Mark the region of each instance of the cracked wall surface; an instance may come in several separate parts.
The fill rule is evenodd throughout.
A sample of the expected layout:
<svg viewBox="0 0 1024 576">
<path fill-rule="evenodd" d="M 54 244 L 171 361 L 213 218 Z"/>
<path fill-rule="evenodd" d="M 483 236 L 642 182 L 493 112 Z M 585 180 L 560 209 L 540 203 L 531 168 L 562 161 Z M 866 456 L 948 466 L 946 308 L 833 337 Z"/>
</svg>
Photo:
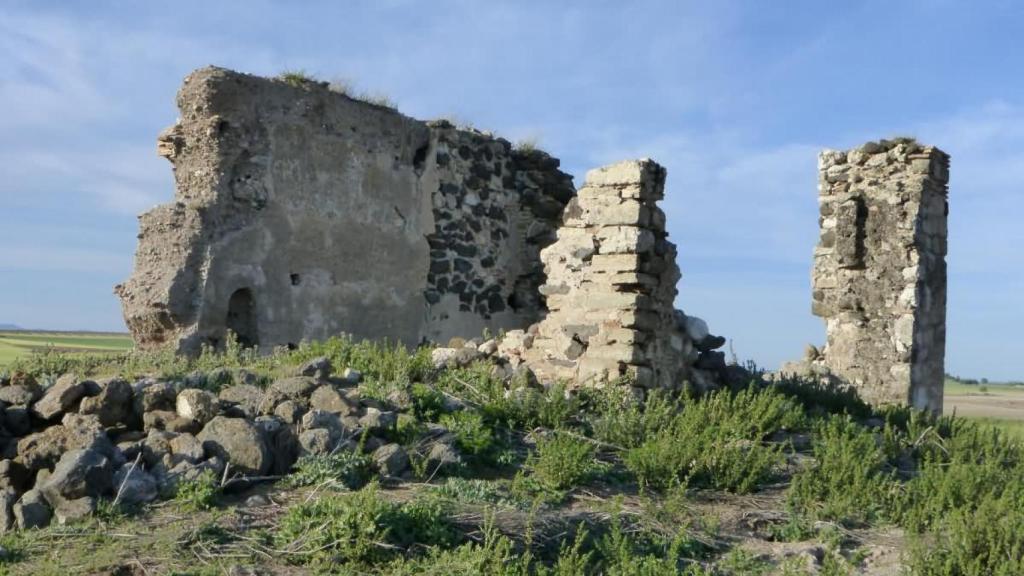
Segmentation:
<svg viewBox="0 0 1024 576">
<path fill-rule="evenodd" d="M 813 277 L 813 313 L 826 321 L 827 339 L 822 361 L 833 374 L 854 385 L 865 399 L 874 403 L 904 403 L 938 412 L 942 409 L 945 343 L 948 182 L 949 156 L 936 148 L 924 146 L 908 139 L 869 143 L 848 151 L 825 150 L 819 157 L 820 240 L 815 251 Z"/>
</svg>

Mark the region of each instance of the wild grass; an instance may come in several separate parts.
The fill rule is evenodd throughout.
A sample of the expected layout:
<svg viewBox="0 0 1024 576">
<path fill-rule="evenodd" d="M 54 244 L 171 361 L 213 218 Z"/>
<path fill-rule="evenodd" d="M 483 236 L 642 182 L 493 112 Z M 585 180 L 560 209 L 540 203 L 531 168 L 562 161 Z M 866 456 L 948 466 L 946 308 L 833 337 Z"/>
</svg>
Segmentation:
<svg viewBox="0 0 1024 576">
<path fill-rule="evenodd" d="M 778 431 L 801 429 L 807 421 L 800 406 L 784 395 L 770 388 L 762 390 L 748 389 L 735 393 L 723 391 L 686 402 L 679 400 L 657 400 L 649 422 L 645 415 L 627 412 L 611 413 L 605 417 L 618 418 L 615 414 L 623 414 L 624 428 L 633 428 L 622 440 L 634 443 L 625 451 L 624 458 L 627 468 L 635 474 L 642 485 L 662 490 L 678 485 L 703 486 L 746 494 L 772 478 L 783 461 L 783 445 L 765 443 L 767 437 Z M 671 408 L 673 402 L 677 403 L 677 411 Z"/>
<path fill-rule="evenodd" d="M 886 470 L 887 458 L 874 435 L 845 416 L 836 416 L 819 424 L 813 444 L 815 463 L 793 477 L 789 490 L 789 503 L 798 514 L 855 525 L 869 523 L 884 514 L 897 488 L 893 475 Z"/>
<path fill-rule="evenodd" d="M 279 74 L 278 78 L 282 81 L 294 87 L 303 87 L 308 85 L 317 83 L 317 79 L 312 75 L 303 69 L 291 69 L 283 71 Z"/>
<path fill-rule="evenodd" d="M 212 471 L 208 470 L 194 479 L 181 481 L 177 486 L 174 499 L 179 508 L 186 511 L 193 511 L 210 510 L 217 506 L 221 492 L 218 479 Z"/>
<path fill-rule="evenodd" d="M 276 543 L 298 563 L 325 564 L 340 561 L 361 565 L 377 563 L 393 558 L 401 551 L 413 545 L 422 546 L 449 545 L 455 541 L 456 535 L 447 519 L 440 501 L 424 499 L 414 500 L 399 504 L 381 497 L 377 484 L 371 484 L 356 492 L 345 495 L 329 495 L 306 501 L 292 507 L 283 518 L 275 535 Z"/>
<path fill-rule="evenodd" d="M 526 153 L 534 152 L 539 150 L 539 137 L 527 137 L 518 140 L 513 144 L 513 149 L 519 152 Z"/>
<path fill-rule="evenodd" d="M 295 465 L 293 472 L 285 479 L 289 485 L 298 487 L 313 486 L 347 490 L 352 490 L 360 488 L 368 483 L 372 477 L 372 459 L 359 451 L 343 451 L 322 455 L 305 455 L 299 458 Z"/>
<path fill-rule="evenodd" d="M 499 574 L 681 574 L 798 573 L 795 566 L 766 565 L 715 535 L 713 525 L 684 510 L 704 496 L 758 498 L 783 493 L 788 512 L 768 532 L 768 540 L 829 542 L 820 573 L 849 573 L 857 555 L 833 542 L 819 520 L 845 532 L 897 525 L 911 542 L 905 560 L 913 574 L 1020 574 L 1021 534 L 1024 526 L 1024 450 L 1018 438 L 987 424 L 900 408 L 873 409 L 847 387 L 792 381 L 770 386 L 761 383 L 702 395 L 650 391 L 642 402 L 623 383 L 600 390 L 568 391 L 564 384 L 542 387 L 524 380 L 506 381 L 486 362 L 455 369 L 435 370 L 428 349 L 338 337 L 261 357 L 230 339 L 222 350 L 207 349 L 194 359 L 163 352 L 128 352 L 114 357 L 55 353 L 18 360 L 17 369 L 47 379 L 63 372 L 187 378 L 214 389 L 238 380 L 244 369 L 264 381 L 291 374 L 305 361 L 324 356 L 337 368 L 352 367 L 364 375 L 358 394 L 385 403 L 395 399 L 407 407 L 386 439 L 403 443 L 412 457 L 438 433 L 449 433 L 467 465 L 450 471 L 427 470 L 405 486 L 417 486 L 412 497 L 393 498 L 371 480 L 374 468 L 362 449 L 300 459 L 286 484 L 293 487 L 335 487 L 344 492 L 313 490 L 318 497 L 296 502 L 258 541 L 270 557 L 339 573 L 404 574 L 488 573 Z M 179 486 L 175 509 L 203 511 L 226 506 L 212 474 Z M 551 526 L 533 523 L 534 514 L 549 518 L 583 507 L 590 513 L 584 520 L 557 527 L 558 539 L 533 534 Z M 606 503 L 618 494 L 632 495 L 630 514 Z M 196 546 L 218 546 L 216 532 L 202 532 Z M 103 522 L 134 522 L 138 519 L 107 514 Z M 810 450 L 794 446 L 796 437 L 810 438 Z"/>
</svg>

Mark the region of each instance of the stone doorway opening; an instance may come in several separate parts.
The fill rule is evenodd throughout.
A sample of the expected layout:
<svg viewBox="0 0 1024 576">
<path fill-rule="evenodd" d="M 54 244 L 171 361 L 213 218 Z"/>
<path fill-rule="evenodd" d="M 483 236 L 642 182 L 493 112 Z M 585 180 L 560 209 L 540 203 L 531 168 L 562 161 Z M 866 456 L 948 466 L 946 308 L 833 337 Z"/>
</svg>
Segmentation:
<svg viewBox="0 0 1024 576">
<path fill-rule="evenodd" d="M 244 347 L 255 347 L 259 344 L 257 320 L 255 299 L 252 292 L 249 288 L 241 288 L 232 293 L 229 299 L 228 308 L 225 325 L 228 330 L 235 333 L 239 344 Z"/>
</svg>

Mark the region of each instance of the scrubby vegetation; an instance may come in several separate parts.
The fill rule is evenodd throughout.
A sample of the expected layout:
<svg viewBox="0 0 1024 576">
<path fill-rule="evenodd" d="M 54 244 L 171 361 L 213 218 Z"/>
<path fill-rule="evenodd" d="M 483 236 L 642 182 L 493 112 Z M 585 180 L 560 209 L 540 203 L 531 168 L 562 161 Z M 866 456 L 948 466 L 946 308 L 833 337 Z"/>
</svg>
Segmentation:
<svg viewBox="0 0 1024 576">
<path fill-rule="evenodd" d="M 73 566 L 106 569 L 135 557 L 170 574 L 218 574 L 235 564 L 259 564 L 329 574 L 519 574 L 572 575 L 853 574 L 865 569 L 867 551 L 879 538 L 895 542 L 895 559 L 914 575 L 1024 574 L 1024 445 L 991 426 L 899 408 L 873 410 L 849 390 L 796 381 L 768 384 L 753 376 L 749 385 L 704 394 L 653 391 L 641 402 L 626 385 L 571 392 L 563 385 L 540 388 L 521 375 L 505 378 L 485 361 L 454 369 L 435 370 L 428 350 L 335 338 L 262 357 L 231 342 L 222 351 L 207 350 L 192 360 L 165 353 L 130 353 L 111 356 L 40 355 L 16 361 L 10 370 L 29 373 L 44 381 L 64 372 L 183 379 L 214 392 L 243 379 L 265 385 L 318 356 L 362 373 L 359 396 L 401 408 L 400 418 L 382 434 L 408 452 L 411 467 L 405 478 L 378 477 L 366 437 L 330 454 L 303 456 L 283 480 L 265 488 L 268 503 L 255 504 L 210 474 L 179 485 L 173 504 L 126 514 L 98 515 L 83 527 L 56 527 L 4 536 L 0 573 L 52 573 Z M 460 463 L 444 466 L 434 463 L 424 438 L 450 434 Z M 164 547 L 188 550 L 193 560 L 176 565 Z M 792 552 L 795 542 L 811 544 L 814 554 Z M 109 534 L 153 534 L 126 541 Z M 54 556 L 52 543 L 60 540 L 63 556 Z"/>
</svg>

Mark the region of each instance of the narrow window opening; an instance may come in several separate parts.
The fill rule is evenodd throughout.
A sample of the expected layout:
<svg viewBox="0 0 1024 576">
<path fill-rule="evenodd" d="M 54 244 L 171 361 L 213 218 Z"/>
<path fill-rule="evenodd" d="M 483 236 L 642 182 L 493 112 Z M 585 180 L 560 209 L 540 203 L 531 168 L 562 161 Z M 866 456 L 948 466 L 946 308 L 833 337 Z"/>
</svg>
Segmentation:
<svg viewBox="0 0 1024 576">
<path fill-rule="evenodd" d="M 424 171 L 426 159 L 429 151 L 429 141 L 416 150 L 413 159 L 413 166 L 416 173 L 420 174 Z"/>
<path fill-rule="evenodd" d="M 291 273 L 290 276 L 290 282 L 292 286 L 296 286 L 300 285 L 301 281 L 301 276 L 297 273 Z"/>
</svg>

